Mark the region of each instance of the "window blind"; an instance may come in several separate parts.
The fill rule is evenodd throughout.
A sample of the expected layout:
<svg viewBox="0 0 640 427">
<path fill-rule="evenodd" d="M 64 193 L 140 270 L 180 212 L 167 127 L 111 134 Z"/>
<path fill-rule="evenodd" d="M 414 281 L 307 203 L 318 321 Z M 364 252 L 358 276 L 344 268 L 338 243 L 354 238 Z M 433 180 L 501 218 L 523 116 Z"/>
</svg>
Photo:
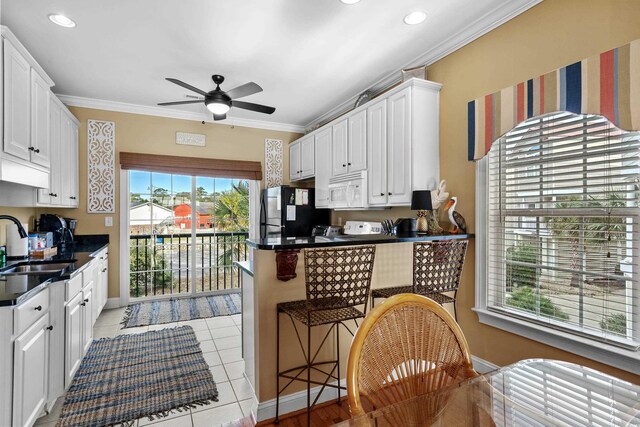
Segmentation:
<svg viewBox="0 0 640 427">
<path fill-rule="evenodd" d="M 120 152 L 119 157 L 121 168 L 127 170 L 136 170 L 177 174 L 196 176 L 243 179 L 253 180 L 262 181 L 262 169 L 261 162 L 222 159 L 200 158 L 173 156 L 141 153 Z"/>
<path fill-rule="evenodd" d="M 639 223 L 640 134 L 621 131 L 601 116 L 556 113 L 528 120 L 521 124 L 493 145 L 488 157 L 488 228 L 487 305 L 489 309 L 569 332 L 637 350 L 640 343 L 640 286 L 638 282 Z"/>
</svg>

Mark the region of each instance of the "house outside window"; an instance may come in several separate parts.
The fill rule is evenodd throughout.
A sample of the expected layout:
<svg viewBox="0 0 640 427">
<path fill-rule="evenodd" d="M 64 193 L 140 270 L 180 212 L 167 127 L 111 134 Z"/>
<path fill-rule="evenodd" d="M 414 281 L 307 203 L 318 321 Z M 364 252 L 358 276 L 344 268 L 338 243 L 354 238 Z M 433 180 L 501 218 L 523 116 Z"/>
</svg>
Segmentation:
<svg viewBox="0 0 640 427">
<path fill-rule="evenodd" d="M 640 288 L 638 269 L 640 221 L 639 197 L 640 157 L 640 134 L 621 131 L 601 116 L 554 113 L 525 121 L 494 143 L 488 155 L 477 164 L 477 200 L 478 236 L 476 309 L 481 321 L 594 359 L 640 373 Z"/>
</svg>

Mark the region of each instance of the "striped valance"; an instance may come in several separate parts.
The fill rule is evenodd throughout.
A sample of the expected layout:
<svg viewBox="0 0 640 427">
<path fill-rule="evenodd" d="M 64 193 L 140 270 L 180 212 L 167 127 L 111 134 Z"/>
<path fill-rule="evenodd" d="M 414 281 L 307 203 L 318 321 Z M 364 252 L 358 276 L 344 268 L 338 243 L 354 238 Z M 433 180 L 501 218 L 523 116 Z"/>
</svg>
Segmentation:
<svg viewBox="0 0 640 427">
<path fill-rule="evenodd" d="M 475 100 L 468 103 L 468 160 L 478 160 L 485 156 L 494 141 L 528 118 L 557 111 L 566 111 L 578 114 L 595 114 L 604 116 L 621 129 L 630 130 L 640 130 L 640 39 L 628 44 L 556 70 Z"/>
</svg>

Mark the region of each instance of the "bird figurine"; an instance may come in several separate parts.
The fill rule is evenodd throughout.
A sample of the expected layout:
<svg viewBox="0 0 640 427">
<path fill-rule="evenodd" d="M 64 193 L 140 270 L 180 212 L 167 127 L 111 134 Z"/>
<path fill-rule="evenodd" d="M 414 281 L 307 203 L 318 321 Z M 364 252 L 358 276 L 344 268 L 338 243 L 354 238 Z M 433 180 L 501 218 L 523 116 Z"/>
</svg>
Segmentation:
<svg viewBox="0 0 640 427">
<path fill-rule="evenodd" d="M 449 222 L 450 220 L 452 227 L 449 232 L 452 234 L 457 234 L 466 233 L 466 222 L 463 216 L 456 211 L 455 210 L 457 203 L 457 197 L 453 196 L 447 204 L 445 209 L 448 211 Z"/>
</svg>

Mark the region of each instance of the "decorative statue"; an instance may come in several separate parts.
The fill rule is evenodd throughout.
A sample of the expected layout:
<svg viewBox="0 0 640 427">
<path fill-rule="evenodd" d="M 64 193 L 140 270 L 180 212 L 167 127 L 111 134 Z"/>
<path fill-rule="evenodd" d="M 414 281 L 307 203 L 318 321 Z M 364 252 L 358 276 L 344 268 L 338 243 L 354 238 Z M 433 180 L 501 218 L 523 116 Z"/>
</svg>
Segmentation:
<svg viewBox="0 0 640 427">
<path fill-rule="evenodd" d="M 451 197 L 451 200 L 447 203 L 446 208 L 448 211 L 449 222 L 450 221 L 453 227 L 449 230 L 451 234 L 459 234 L 466 233 L 466 222 L 462 215 L 458 213 L 455 209 L 457 204 L 457 197 Z"/>
<path fill-rule="evenodd" d="M 440 211 L 439 209 L 445 201 L 449 198 L 449 194 L 446 190 L 446 181 L 442 180 L 438 186 L 436 190 L 431 191 L 432 205 L 432 209 L 428 215 L 428 233 L 433 235 L 443 233 L 443 228 L 439 224 Z"/>
</svg>

